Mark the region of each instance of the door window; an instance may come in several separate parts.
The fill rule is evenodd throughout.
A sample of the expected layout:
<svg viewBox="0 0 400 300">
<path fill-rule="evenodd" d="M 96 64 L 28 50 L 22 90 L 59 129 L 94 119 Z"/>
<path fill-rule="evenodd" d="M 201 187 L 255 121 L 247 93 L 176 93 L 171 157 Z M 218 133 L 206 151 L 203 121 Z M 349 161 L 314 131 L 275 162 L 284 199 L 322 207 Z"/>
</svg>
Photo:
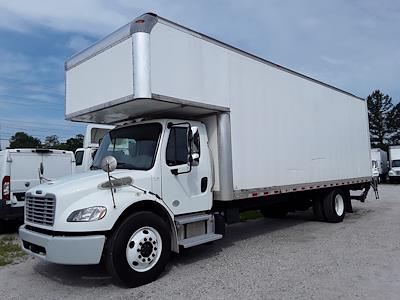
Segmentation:
<svg viewBox="0 0 400 300">
<path fill-rule="evenodd" d="M 84 152 L 82 151 L 77 151 L 75 154 L 76 167 L 77 166 L 78 166 L 82 165 Z"/>
<path fill-rule="evenodd" d="M 187 135 L 188 129 L 185 127 L 174 127 L 171 128 L 167 146 L 166 155 L 166 162 L 168 166 L 174 166 L 178 165 L 187 164 L 188 158 L 188 150 Z"/>
</svg>

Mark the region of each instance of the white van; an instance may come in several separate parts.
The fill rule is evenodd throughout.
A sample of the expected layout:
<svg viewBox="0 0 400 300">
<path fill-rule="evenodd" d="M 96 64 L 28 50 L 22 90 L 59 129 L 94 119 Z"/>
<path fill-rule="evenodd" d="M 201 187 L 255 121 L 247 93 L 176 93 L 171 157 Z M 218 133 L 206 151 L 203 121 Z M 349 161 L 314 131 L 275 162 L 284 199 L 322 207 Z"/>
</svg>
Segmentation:
<svg viewBox="0 0 400 300">
<path fill-rule="evenodd" d="M 75 159 L 72 151 L 37 149 L 7 149 L 0 152 L 0 177 L 1 183 L 0 220 L 15 219 L 23 216 L 23 212 L 25 196 L 25 192 L 29 189 L 39 184 L 44 181 L 52 180 L 67 175 L 73 174 L 75 170 Z M 41 168 L 43 171 L 42 175 L 39 174 Z"/>
</svg>

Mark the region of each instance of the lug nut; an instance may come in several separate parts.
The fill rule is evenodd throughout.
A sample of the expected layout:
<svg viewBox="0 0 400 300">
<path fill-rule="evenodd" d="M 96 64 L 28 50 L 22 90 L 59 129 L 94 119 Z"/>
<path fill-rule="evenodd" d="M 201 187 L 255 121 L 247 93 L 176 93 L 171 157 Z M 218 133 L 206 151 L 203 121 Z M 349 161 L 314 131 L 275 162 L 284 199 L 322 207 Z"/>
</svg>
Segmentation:
<svg viewBox="0 0 400 300">
<path fill-rule="evenodd" d="M 145 262 L 145 259 L 142 259 L 142 262 Z"/>
<path fill-rule="evenodd" d="M 142 250 L 139 248 L 138 247 L 137 252 L 140 252 Z"/>
<path fill-rule="evenodd" d="M 147 238 L 144 238 L 145 243 L 147 240 Z"/>
<path fill-rule="evenodd" d="M 135 242 L 133 241 L 132 240 L 129 244 L 129 246 L 131 249 L 135 246 Z"/>
<path fill-rule="evenodd" d="M 138 257 L 139 259 L 143 257 L 141 256 L 140 254 Z"/>
<path fill-rule="evenodd" d="M 150 236 L 149 241 L 152 241 L 152 238 Z"/>
<path fill-rule="evenodd" d="M 155 257 L 155 254 L 153 252 L 152 256 Z"/>
<path fill-rule="evenodd" d="M 149 261 L 152 259 L 148 258 L 148 262 Z"/>
<path fill-rule="evenodd" d="M 154 250 L 156 251 L 157 249 L 155 246 Z"/>
</svg>

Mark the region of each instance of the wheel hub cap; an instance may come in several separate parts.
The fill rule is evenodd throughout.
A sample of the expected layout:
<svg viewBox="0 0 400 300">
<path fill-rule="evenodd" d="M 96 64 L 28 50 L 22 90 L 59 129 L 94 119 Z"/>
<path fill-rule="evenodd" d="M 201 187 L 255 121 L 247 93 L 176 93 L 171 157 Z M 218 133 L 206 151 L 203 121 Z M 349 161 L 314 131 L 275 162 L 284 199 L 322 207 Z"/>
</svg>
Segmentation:
<svg viewBox="0 0 400 300">
<path fill-rule="evenodd" d="M 339 194 L 338 193 L 335 197 L 335 211 L 338 216 L 342 216 L 344 212 L 344 202 L 343 197 Z"/>
<path fill-rule="evenodd" d="M 134 232 L 130 239 L 128 241 L 126 248 L 126 258 L 131 268 L 138 272 L 144 272 L 149 270 L 156 264 L 159 259 L 161 255 L 162 249 L 162 242 L 161 237 L 157 230 L 151 227 L 142 227 Z"/>
</svg>

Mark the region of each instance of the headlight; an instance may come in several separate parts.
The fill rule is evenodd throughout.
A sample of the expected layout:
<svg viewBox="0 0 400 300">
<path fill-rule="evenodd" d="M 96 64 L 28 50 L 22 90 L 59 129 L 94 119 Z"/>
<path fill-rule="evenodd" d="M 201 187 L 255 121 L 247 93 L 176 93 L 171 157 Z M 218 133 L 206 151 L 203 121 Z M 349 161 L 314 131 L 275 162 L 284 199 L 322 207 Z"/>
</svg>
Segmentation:
<svg viewBox="0 0 400 300">
<path fill-rule="evenodd" d="M 89 222 L 99 220 L 103 218 L 106 214 L 107 210 L 106 207 L 100 206 L 93 206 L 95 207 L 90 207 L 79 210 L 77 210 L 71 213 L 67 220 L 69 222 Z"/>
<path fill-rule="evenodd" d="M 394 175 L 394 171 L 392 170 L 390 170 L 389 173 L 389 175 Z"/>
</svg>

